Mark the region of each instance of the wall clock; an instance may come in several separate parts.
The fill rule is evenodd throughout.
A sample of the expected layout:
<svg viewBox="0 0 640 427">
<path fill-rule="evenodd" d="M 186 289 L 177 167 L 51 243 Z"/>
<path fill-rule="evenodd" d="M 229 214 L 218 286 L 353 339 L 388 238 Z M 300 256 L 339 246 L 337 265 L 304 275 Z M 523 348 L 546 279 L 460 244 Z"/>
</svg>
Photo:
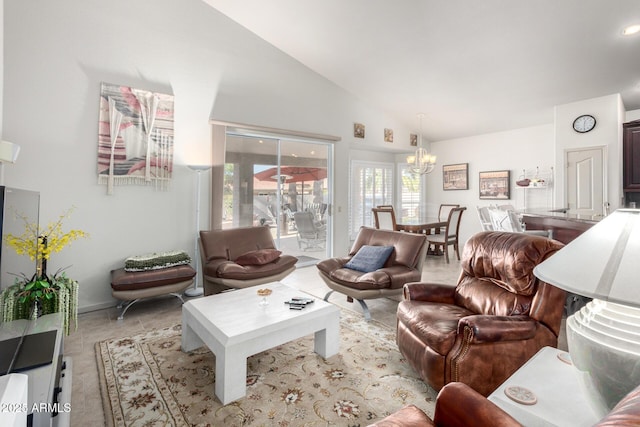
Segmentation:
<svg viewBox="0 0 640 427">
<path fill-rule="evenodd" d="M 591 131 L 595 127 L 596 123 L 596 119 L 591 115 L 581 115 L 574 120 L 573 125 L 573 129 L 577 132 L 581 133 L 585 133 Z"/>
</svg>

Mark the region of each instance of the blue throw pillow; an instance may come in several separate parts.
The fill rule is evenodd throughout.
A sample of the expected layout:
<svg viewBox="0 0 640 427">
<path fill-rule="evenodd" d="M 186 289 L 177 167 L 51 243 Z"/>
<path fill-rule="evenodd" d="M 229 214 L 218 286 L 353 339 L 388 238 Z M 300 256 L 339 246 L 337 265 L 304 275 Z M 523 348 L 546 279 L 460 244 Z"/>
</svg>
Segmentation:
<svg viewBox="0 0 640 427">
<path fill-rule="evenodd" d="M 368 272 L 372 272 L 381 269 L 395 248 L 392 246 L 375 246 L 363 245 L 358 251 L 344 266 L 346 268 L 367 273 Z"/>
</svg>

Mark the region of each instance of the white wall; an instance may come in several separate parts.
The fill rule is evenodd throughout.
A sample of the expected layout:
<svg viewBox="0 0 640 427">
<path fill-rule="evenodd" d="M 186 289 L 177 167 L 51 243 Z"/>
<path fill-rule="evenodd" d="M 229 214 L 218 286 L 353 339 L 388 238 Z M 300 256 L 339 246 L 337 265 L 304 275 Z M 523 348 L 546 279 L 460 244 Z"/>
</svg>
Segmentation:
<svg viewBox="0 0 640 427">
<path fill-rule="evenodd" d="M 622 140 L 622 124 L 624 120 L 624 108 L 619 94 L 617 94 L 575 102 L 555 107 L 555 135 L 556 143 L 555 150 L 557 177 L 556 206 L 566 206 L 565 190 L 564 164 L 566 156 L 566 150 L 570 149 L 605 146 L 607 151 L 607 170 L 608 192 L 606 201 L 610 202 L 611 212 L 622 205 L 622 172 L 621 168 L 622 160 L 621 148 Z M 590 114 L 596 118 L 596 127 L 590 132 L 581 134 L 574 131 L 572 126 L 574 119 L 583 114 Z"/>
<path fill-rule="evenodd" d="M 67 273 L 80 282 L 80 304 L 82 311 L 112 304 L 109 282 L 109 270 L 121 267 L 126 256 L 154 251 L 181 249 L 193 252 L 195 174 L 184 165 L 208 162 L 212 155 L 210 118 L 343 137 L 336 147 L 336 183 L 347 182 L 350 146 L 359 144 L 396 151 L 409 150 L 407 127 L 361 102 L 212 9 L 200 0 L 162 1 L 152 0 L 77 1 L 59 0 L 52 2 L 23 0 L 4 3 L 4 138 L 23 146 L 19 162 L 6 170 L 6 182 L 9 186 L 41 191 L 41 223 L 50 222 L 72 205 L 77 207 L 72 217 L 65 222 L 65 229 L 80 228 L 91 234 L 90 239 L 76 242 L 50 258 L 49 270 L 72 265 Z M 113 196 L 106 196 L 106 187 L 97 184 L 97 140 L 99 89 L 101 81 L 175 94 L 175 153 L 174 178 L 167 193 L 142 186 L 118 186 Z M 348 247 L 346 215 L 337 217 L 334 233 L 336 248 Z M 335 205 L 346 210 L 348 186 L 335 185 Z M 367 140 L 353 140 L 353 121 L 366 124 Z M 202 224 L 207 224 L 209 185 L 203 181 Z M 382 128 L 393 128 L 397 137 L 393 145 L 383 142 Z"/>
<path fill-rule="evenodd" d="M 516 188 L 515 181 L 519 179 L 523 169 L 548 168 L 554 165 L 554 134 L 553 125 L 546 125 L 443 141 L 431 144 L 431 148 L 437 156 L 438 167 L 426 179 L 426 199 L 428 203 L 428 211 L 432 216 L 436 216 L 440 203 L 456 203 L 468 208 L 463 214 L 460 231 L 460 239 L 461 245 L 472 235 L 481 230 L 476 207 L 492 204 L 513 204 L 517 209 L 523 206 L 524 194 L 521 189 Z M 479 171 L 511 170 L 511 200 L 479 200 Z M 442 165 L 468 162 L 469 174 L 469 190 L 443 191 Z"/>
<path fill-rule="evenodd" d="M 625 123 L 637 120 L 640 120 L 640 110 L 630 110 L 632 111 L 627 111 L 625 115 Z"/>
</svg>

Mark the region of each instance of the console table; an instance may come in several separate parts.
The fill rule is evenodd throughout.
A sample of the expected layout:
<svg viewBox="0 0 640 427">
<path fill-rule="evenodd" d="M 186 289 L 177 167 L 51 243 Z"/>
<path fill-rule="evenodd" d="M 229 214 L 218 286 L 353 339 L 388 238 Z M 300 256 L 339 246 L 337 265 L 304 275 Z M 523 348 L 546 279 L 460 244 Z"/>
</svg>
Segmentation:
<svg viewBox="0 0 640 427">
<path fill-rule="evenodd" d="M 0 323 L 0 341 L 6 340 L 26 335 L 50 331 L 56 331 L 52 362 L 32 369 L 27 369 L 19 372 L 28 376 L 26 414 L 28 426 L 68 426 L 70 422 L 72 379 L 71 357 L 63 357 L 63 342 L 62 315 L 58 312 L 53 314 L 45 315 L 33 321 L 21 320 Z"/>
<path fill-rule="evenodd" d="M 522 220 L 527 230 L 552 230 L 552 238 L 566 244 L 570 242 L 594 225 L 604 217 L 598 216 L 572 214 L 561 209 L 553 211 L 529 210 L 522 211 Z"/>
<path fill-rule="evenodd" d="M 544 347 L 491 394 L 488 398 L 490 400 L 526 427 L 548 426 L 569 427 L 573 426 L 580 427 L 593 425 L 606 415 L 606 409 L 593 407 L 586 387 L 583 383 L 580 372 L 570 363 L 569 353 L 550 347 Z M 505 390 L 510 387 L 520 387 L 531 391 L 537 400 L 536 404 L 526 404 L 518 403 L 507 396 Z"/>
</svg>

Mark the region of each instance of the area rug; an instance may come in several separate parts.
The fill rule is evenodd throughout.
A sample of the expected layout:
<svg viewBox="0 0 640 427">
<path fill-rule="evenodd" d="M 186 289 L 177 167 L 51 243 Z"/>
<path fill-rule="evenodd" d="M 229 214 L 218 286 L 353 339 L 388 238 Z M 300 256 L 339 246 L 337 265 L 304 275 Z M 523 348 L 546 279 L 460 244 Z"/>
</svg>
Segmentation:
<svg viewBox="0 0 640 427">
<path fill-rule="evenodd" d="M 181 329 L 180 325 L 125 338 L 103 341 L 96 344 L 96 349 L 105 417 L 108 426 L 275 426 L 283 427 L 304 426 L 365 426 L 409 404 L 414 404 L 429 414 L 433 415 L 436 393 L 422 382 L 398 351 L 395 342 L 395 331 L 376 321 L 365 322 L 360 315 L 341 309 L 340 353 L 325 360 L 313 352 L 313 334 L 250 357 L 248 361 L 246 397 L 224 406 L 214 395 L 215 357 L 206 347 L 187 353 L 181 352 Z"/>
</svg>

